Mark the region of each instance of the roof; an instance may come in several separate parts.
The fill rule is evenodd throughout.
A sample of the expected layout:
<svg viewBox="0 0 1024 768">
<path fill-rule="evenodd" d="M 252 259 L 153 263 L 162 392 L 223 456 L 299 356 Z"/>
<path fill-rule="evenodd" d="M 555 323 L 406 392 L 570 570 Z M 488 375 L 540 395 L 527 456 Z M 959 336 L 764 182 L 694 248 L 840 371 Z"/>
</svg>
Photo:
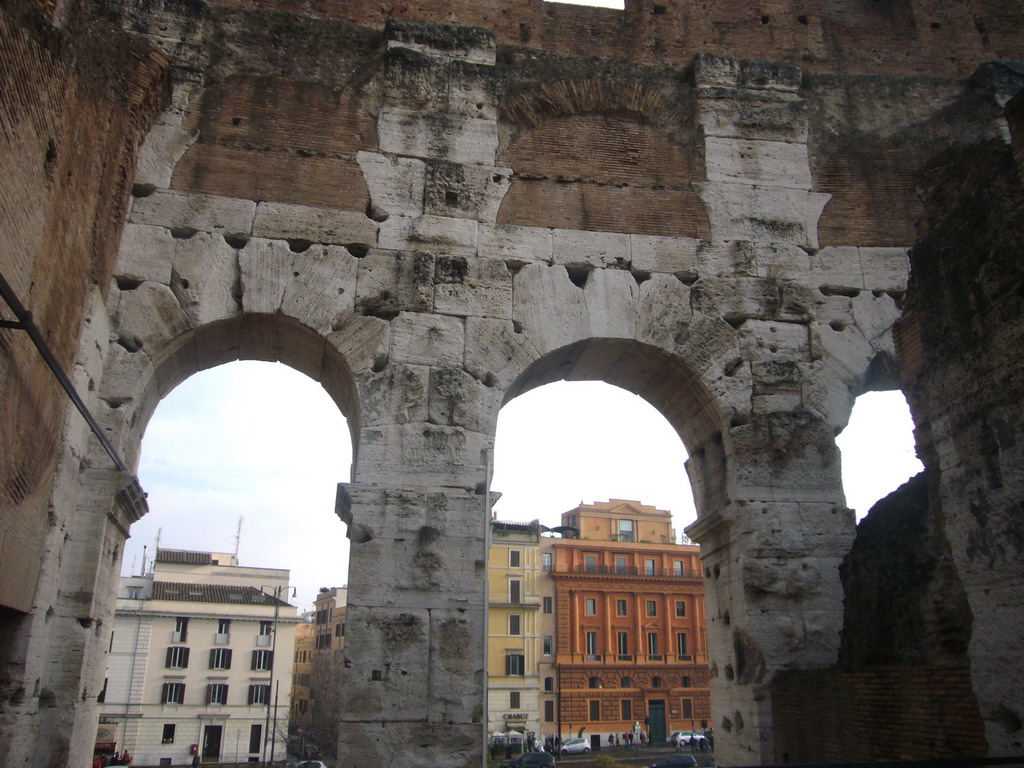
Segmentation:
<svg viewBox="0 0 1024 768">
<path fill-rule="evenodd" d="M 203 552 L 183 550 L 165 549 L 160 548 L 157 552 L 155 560 L 159 562 L 173 563 L 195 565 L 210 565 L 212 562 L 212 555 L 208 552 Z"/>
<path fill-rule="evenodd" d="M 288 603 L 265 593 L 254 587 L 222 584 L 202 584 L 156 581 L 153 585 L 152 600 L 159 600 L 246 605 L 268 605 L 291 606 Z"/>
</svg>

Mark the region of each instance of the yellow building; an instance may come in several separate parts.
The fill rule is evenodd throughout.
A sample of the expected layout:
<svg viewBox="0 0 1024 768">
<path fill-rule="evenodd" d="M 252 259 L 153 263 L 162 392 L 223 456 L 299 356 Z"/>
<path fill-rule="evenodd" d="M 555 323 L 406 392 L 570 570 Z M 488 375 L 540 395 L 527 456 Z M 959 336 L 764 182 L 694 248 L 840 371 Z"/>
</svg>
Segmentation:
<svg viewBox="0 0 1024 768">
<path fill-rule="evenodd" d="M 488 562 L 489 611 L 488 616 L 488 727 L 491 734 L 513 732 L 521 733 L 528 744 L 531 738 L 543 742 L 540 718 L 538 666 L 541 652 L 539 623 L 540 526 L 536 521 L 527 524 L 493 521 Z"/>
<path fill-rule="evenodd" d="M 312 670 L 313 652 L 315 645 L 315 626 L 313 622 L 314 615 L 311 611 L 303 616 L 303 621 L 296 626 L 292 686 L 290 724 L 293 731 L 300 734 L 305 733 L 311 726 L 311 708 L 310 681 Z"/>
<path fill-rule="evenodd" d="M 345 626 L 347 610 L 347 587 L 335 588 L 321 588 L 314 602 L 313 629 L 313 647 L 311 667 L 310 693 L 311 721 L 309 735 L 318 747 L 320 752 L 328 756 L 335 756 L 338 742 L 338 714 L 341 704 L 341 687 L 343 678 Z"/>
</svg>

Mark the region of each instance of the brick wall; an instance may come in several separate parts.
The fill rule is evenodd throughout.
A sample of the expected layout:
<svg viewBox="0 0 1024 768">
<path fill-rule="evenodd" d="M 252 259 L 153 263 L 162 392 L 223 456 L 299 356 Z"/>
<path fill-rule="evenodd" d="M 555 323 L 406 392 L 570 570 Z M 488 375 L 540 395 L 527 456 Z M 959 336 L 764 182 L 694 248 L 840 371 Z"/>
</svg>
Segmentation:
<svg viewBox="0 0 1024 768">
<path fill-rule="evenodd" d="M 918 667 L 881 667 L 844 673 L 835 669 L 792 673 L 776 679 L 770 684 L 776 746 L 775 762 L 796 764 L 810 762 L 852 763 L 884 760 L 951 759 L 986 755 L 986 742 L 967 667 L 922 666 Z"/>
</svg>

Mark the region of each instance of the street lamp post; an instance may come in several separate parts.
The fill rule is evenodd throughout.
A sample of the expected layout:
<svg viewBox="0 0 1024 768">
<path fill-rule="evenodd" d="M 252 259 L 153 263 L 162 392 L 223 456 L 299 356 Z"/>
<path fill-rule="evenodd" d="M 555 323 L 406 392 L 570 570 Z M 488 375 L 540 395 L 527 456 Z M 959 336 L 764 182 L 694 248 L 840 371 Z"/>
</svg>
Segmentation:
<svg viewBox="0 0 1024 768">
<path fill-rule="evenodd" d="M 267 709 L 263 748 L 263 761 L 265 765 L 273 761 L 274 757 L 273 751 L 276 745 L 276 740 L 271 740 L 271 709 L 273 705 L 271 694 L 274 684 L 274 669 L 276 662 L 276 639 L 281 601 L 281 592 L 290 590 L 293 598 L 295 594 L 295 588 L 284 585 L 269 586 L 261 585 L 261 593 L 266 588 L 273 590 L 274 606 L 274 615 L 271 632 L 270 675 L 269 684 L 267 688 Z M 271 745 L 270 761 L 267 760 L 267 751 L 268 741 Z M 276 729 L 276 711 L 272 728 Z"/>
</svg>

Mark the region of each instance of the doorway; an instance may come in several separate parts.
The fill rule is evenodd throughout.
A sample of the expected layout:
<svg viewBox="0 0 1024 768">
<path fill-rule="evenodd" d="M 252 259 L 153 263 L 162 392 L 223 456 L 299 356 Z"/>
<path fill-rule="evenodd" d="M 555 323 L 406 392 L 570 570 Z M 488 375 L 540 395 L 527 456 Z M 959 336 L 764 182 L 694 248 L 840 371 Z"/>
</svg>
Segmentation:
<svg viewBox="0 0 1024 768">
<path fill-rule="evenodd" d="M 664 744 L 666 740 L 665 700 L 651 700 L 648 705 L 648 729 L 649 743 L 656 744 Z"/>
<path fill-rule="evenodd" d="M 202 752 L 202 758 L 204 762 L 219 762 L 221 749 L 222 725 L 205 725 L 204 730 Z"/>
</svg>

